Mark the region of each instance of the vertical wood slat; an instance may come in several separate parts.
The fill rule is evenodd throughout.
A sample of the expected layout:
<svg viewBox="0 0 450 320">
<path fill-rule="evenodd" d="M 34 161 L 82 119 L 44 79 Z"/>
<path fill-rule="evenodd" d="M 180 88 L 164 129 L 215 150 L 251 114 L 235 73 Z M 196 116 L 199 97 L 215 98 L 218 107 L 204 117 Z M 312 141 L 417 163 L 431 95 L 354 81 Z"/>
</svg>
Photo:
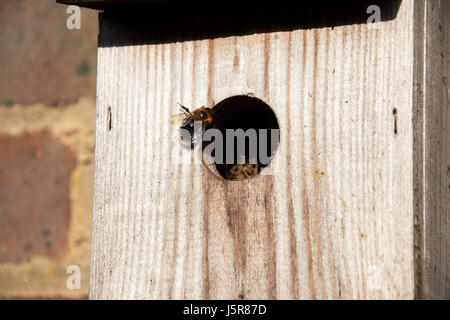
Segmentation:
<svg viewBox="0 0 450 320">
<path fill-rule="evenodd" d="M 413 256 L 413 126 L 413 0 L 404 0 L 395 19 L 380 23 L 377 28 L 361 25 L 319 28 L 170 43 L 99 47 L 94 228 L 92 252 L 91 298 L 220 299 L 322 299 L 389 298 L 406 299 L 414 297 Z M 220 179 L 201 164 L 178 163 L 177 158 L 183 151 L 177 150 L 176 128 L 169 124 L 170 116 L 178 112 L 176 102 L 191 106 L 210 104 L 234 95 L 250 93 L 260 98 L 272 107 L 280 122 L 281 144 L 266 174 L 247 181 L 233 182 Z M 117 27 L 110 20 L 102 22 L 100 32 L 108 38 Z M 108 105 L 112 113 L 112 130 L 107 129 Z M 398 134 L 394 133 L 394 107 L 398 113 Z"/>
<path fill-rule="evenodd" d="M 415 257 L 417 298 L 428 299 L 450 299 L 450 146 L 450 95 L 448 83 L 450 68 L 449 62 L 450 46 L 449 38 L 450 26 L 450 1 L 433 1 L 416 1 L 415 14 L 415 27 L 414 114 L 414 134 L 415 218 Z"/>
</svg>

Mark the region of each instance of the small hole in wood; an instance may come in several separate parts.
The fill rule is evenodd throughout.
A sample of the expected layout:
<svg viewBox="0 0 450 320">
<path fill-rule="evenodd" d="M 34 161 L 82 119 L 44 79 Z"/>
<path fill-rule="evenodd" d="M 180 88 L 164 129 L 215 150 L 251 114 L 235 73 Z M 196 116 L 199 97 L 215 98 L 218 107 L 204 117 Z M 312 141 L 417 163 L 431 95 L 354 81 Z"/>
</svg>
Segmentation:
<svg viewBox="0 0 450 320">
<path fill-rule="evenodd" d="M 111 106 L 108 105 L 107 112 L 107 130 L 110 131 L 111 131 L 112 127 L 112 111 Z"/>
<path fill-rule="evenodd" d="M 394 134 L 397 135 L 398 133 L 398 112 L 397 108 L 395 108 L 393 109 L 394 125 Z"/>
<path fill-rule="evenodd" d="M 222 101 L 213 107 L 214 122 L 212 126 L 221 137 L 222 141 L 220 150 L 213 150 L 212 155 L 215 168 L 220 176 L 228 180 L 233 180 L 237 181 L 252 178 L 260 173 L 271 161 L 278 147 L 280 138 L 279 131 L 279 125 L 275 114 L 270 106 L 260 99 L 248 96 L 233 96 Z M 203 151 L 207 151 L 208 147 L 214 139 L 212 138 L 203 142 Z"/>
</svg>

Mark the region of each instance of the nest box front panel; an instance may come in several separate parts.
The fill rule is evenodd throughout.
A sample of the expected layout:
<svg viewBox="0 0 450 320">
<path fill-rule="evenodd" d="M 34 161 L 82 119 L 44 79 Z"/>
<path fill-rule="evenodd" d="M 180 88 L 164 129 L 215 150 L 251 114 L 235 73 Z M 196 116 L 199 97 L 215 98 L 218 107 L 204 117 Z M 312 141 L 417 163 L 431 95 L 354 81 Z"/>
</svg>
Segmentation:
<svg viewBox="0 0 450 320">
<path fill-rule="evenodd" d="M 105 272 L 92 272 L 91 286 L 102 285 L 94 298 L 250 299 L 413 298 L 413 245 L 412 134 L 412 1 L 404 0 L 394 20 L 380 22 L 375 26 L 361 24 L 308 28 L 201 39 L 128 44 L 129 38 L 139 39 L 139 34 L 128 33 L 123 45 L 104 45 L 99 48 L 98 82 L 96 172 L 93 249 L 107 267 Z M 267 167 L 248 179 L 228 180 L 200 161 L 195 150 L 180 147 L 179 127 L 170 120 L 180 112 L 178 102 L 192 111 L 202 106 L 210 108 L 233 96 L 256 97 L 269 106 L 279 126 L 279 145 Z M 109 41 L 123 25 L 105 14 L 101 22 L 100 43 Z M 248 112 L 242 123 L 252 118 L 252 111 Z"/>
</svg>

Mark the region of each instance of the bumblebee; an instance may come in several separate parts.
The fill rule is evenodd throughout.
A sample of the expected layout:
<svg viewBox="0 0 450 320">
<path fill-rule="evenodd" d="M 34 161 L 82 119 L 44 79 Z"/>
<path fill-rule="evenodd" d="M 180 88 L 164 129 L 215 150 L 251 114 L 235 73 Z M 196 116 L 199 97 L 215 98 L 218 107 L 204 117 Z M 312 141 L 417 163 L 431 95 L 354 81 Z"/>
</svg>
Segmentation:
<svg viewBox="0 0 450 320">
<path fill-rule="evenodd" d="M 229 180 L 236 180 L 236 181 L 248 179 L 253 177 L 257 175 L 260 171 L 258 164 L 254 164 L 246 163 L 244 164 L 235 164 L 227 167 L 226 171 L 225 172 L 225 178 Z"/>
<path fill-rule="evenodd" d="M 207 108 L 203 106 L 195 110 L 191 111 L 186 107 L 178 103 L 181 109 L 182 113 L 174 115 L 171 119 L 171 123 L 179 124 L 181 130 L 186 130 L 189 134 L 189 140 L 190 148 L 193 149 L 195 148 L 195 139 L 196 135 L 203 133 L 206 129 L 212 127 L 214 120 L 214 112 L 212 108 Z M 195 131 L 196 129 L 194 125 L 195 122 L 200 122 L 202 125 L 198 128 L 203 132 Z"/>
<path fill-rule="evenodd" d="M 203 143 L 202 139 L 196 139 L 210 128 L 213 128 L 221 130 L 223 134 L 227 124 L 227 117 L 224 117 L 223 110 L 218 106 L 213 106 L 210 108 L 203 106 L 192 111 L 188 108 L 178 103 L 182 113 L 173 115 L 169 121 L 179 127 L 180 131 L 182 145 L 190 150 L 194 150 L 197 146 L 197 142 Z M 219 167 L 215 166 L 219 174 L 226 179 L 238 181 L 251 178 L 259 174 L 262 168 L 258 162 L 254 160 L 250 162 L 247 155 L 240 155 L 242 158 L 240 163 L 224 164 Z M 204 143 L 201 148 L 205 147 Z"/>
</svg>

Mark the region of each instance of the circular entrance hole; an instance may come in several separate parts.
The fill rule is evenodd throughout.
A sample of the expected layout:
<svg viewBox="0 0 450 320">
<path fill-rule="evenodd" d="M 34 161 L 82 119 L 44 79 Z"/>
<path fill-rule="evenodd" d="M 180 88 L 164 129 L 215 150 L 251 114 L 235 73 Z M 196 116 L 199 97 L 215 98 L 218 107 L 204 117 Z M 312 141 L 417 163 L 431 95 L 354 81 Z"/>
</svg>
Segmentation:
<svg viewBox="0 0 450 320">
<path fill-rule="evenodd" d="M 251 178 L 259 174 L 271 161 L 279 144 L 279 125 L 275 114 L 270 106 L 260 99 L 248 96 L 234 96 L 224 100 L 217 104 L 212 108 L 214 121 L 211 127 L 219 131 L 223 140 L 221 144 L 217 144 L 219 147 L 211 154 L 217 171 L 223 178 L 230 180 L 243 180 Z M 203 149 L 204 151 L 211 142 L 203 142 Z"/>
</svg>

